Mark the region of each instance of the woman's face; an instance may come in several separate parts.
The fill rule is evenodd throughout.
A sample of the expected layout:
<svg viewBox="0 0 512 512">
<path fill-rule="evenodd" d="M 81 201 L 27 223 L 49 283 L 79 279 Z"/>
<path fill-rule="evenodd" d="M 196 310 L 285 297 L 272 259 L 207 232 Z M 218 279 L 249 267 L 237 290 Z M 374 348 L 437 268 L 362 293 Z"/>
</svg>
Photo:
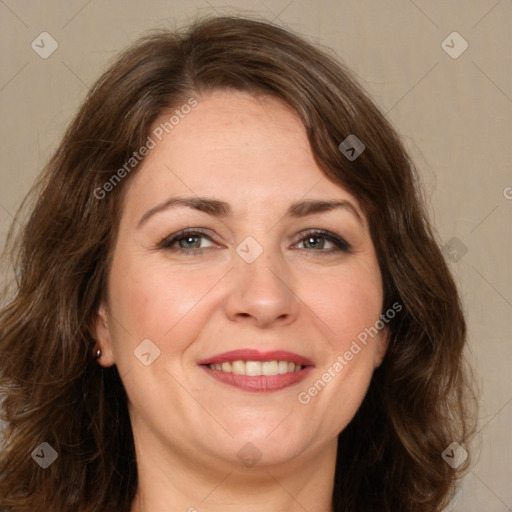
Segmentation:
<svg viewBox="0 0 512 512">
<path fill-rule="evenodd" d="M 151 452 L 151 457 L 172 456 L 212 465 L 296 463 L 327 449 L 335 452 L 336 438 L 354 416 L 368 388 L 373 371 L 383 359 L 387 342 L 387 329 L 380 320 L 383 295 L 380 270 L 366 220 L 355 197 L 323 174 L 313 157 L 304 128 L 297 115 L 276 98 L 257 98 L 241 92 L 217 91 L 197 100 L 199 104 L 177 122 L 150 152 L 127 188 L 109 280 L 108 300 L 101 309 L 96 326 L 97 339 L 104 353 L 99 363 L 105 366 L 116 364 L 129 397 L 129 409 L 138 455 Z M 326 207 L 324 203 L 338 202 L 338 207 Z M 155 123 L 167 121 L 172 113 Z"/>
</svg>

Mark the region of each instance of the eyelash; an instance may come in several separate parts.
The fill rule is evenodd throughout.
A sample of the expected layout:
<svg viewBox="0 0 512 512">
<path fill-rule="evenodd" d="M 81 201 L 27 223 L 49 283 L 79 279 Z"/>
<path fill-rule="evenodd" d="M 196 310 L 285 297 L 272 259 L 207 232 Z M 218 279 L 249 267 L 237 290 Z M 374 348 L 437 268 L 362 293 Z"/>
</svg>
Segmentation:
<svg viewBox="0 0 512 512">
<path fill-rule="evenodd" d="M 195 256 L 199 256 L 205 253 L 205 249 L 194 249 L 172 248 L 173 245 L 183 239 L 196 236 L 205 238 L 212 242 L 214 241 L 204 232 L 192 229 L 186 229 L 172 235 L 164 238 L 157 244 L 157 248 L 162 249 L 169 250 L 176 253 Z M 307 251 L 319 252 L 324 255 L 328 255 L 341 251 L 347 253 L 352 253 L 352 246 L 342 238 L 328 231 L 322 230 L 309 230 L 304 233 L 302 238 L 296 243 L 300 243 L 309 238 L 325 239 L 333 243 L 337 247 L 327 250 L 301 249 Z"/>
</svg>

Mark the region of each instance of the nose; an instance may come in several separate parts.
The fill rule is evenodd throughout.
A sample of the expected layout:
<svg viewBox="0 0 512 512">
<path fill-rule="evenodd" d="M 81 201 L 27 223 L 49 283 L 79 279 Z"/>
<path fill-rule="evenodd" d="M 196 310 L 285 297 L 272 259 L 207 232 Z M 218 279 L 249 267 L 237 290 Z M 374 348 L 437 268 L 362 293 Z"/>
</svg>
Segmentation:
<svg viewBox="0 0 512 512">
<path fill-rule="evenodd" d="M 275 324 L 281 326 L 291 323 L 297 318 L 300 302 L 293 290 L 293 278 L 283 258 L 275 251 L 265 249 L 262 254 L 251 263 L 236 255 L 234 267 L 230 273 L 231 285 L 229 289 L 229 296 L 225 304 L 226 313 L 230 320 L 240 322 L 242 321 L 260 328 L 267 328 Z"/>
</svg>

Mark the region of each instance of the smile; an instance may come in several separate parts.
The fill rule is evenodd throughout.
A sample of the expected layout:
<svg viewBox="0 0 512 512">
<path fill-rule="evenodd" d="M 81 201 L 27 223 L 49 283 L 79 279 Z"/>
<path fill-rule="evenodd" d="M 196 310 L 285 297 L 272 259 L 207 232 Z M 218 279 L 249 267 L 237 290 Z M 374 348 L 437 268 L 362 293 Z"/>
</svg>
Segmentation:
<svg viewBox="0 0 512 512">
<path fill-rule="evenodd" d="M 199 361 L 198 363 L 211 377 L 220 382 L 244 391 L 261 392 L 274 392 L 299 383 L 307 376 L 314 367 L 313 362 L 302 356 L 288 351 L 276 350 L 263 353 L 252 349 L 242 349 L 216 355 L 216 356 Z"/>
<path fill-rule="evenodd" d="M 302 365 L 287 361 L 280 361 L 276 360 L 268 361 L 247 361 L 237 360 L 232 362 L 212 363 L 208 365 L 210 369 L 238 375 L 259 376 L 271 376 L 295 372 L 302 369 Z"/>
</svg>

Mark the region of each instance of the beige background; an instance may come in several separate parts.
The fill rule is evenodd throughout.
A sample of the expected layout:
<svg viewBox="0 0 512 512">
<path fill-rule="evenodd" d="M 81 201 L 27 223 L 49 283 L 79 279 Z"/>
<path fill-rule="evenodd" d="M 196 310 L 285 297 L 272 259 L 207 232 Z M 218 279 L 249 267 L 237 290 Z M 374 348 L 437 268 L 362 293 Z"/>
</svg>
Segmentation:
<svg viewBox="0 0 512 512">
<path fill-rule="evenodd" d="M 511 249 L 512 191 L 512 120 L 511 46 L 512 0 L 411 1 L 349 0 L 338 1 L 274 0 L 223 2 L 215 0 L 131 1 L 28 1 L 0 0 L 0 107 L 1 111 L 0 142 L 0 230 L 3 236 L 20 201 L 56 145 L 69 119 L 109 59 L 149 28 L 180 25 L 197 14 L 220 13 L 256 13 L 280 23 L 325 46 L 333 48 L 355 72 L 402 135 L 424 177 L 427 198 L 441 240 L 453 259 L 450 263 L 459 281 L 469 321 L 470 351 L 482 388 L 480 419 L 480 459 L 469 474 L 451 510 L 461 512 L 503 512 L 512 510 L 512 389 L 509 366 L 512 359 L 511 327 L 512 301 Z M 50 33 L 60 46 L 48 59 L 42 59 L 30 46 L 42 31 Z M 458 58 L 452 58 L 440 44 L 455 30 L 470 44 Z M 461 48 L 460 41 L 448 39 L 452 52 Z"/>
</svg>

